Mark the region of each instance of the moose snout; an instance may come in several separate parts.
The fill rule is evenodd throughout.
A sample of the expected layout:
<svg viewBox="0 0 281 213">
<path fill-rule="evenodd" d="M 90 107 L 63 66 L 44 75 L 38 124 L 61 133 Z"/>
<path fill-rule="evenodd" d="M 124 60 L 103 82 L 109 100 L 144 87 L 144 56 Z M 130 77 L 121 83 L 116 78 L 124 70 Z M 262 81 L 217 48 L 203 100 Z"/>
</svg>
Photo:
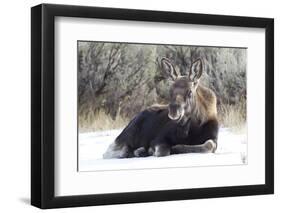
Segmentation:
<svg viewBox="0 0 281 213">
<path fill-rule="evenodd" d="M 169 106 L 168 111 L 169 109 L 168 117 L 172 120 L 177 120 L 181 118 L 183 116 L 184 112 L 184 111 L 180 104 L 174 103 L 173 103 L 169 104 Z"/>
</svg>

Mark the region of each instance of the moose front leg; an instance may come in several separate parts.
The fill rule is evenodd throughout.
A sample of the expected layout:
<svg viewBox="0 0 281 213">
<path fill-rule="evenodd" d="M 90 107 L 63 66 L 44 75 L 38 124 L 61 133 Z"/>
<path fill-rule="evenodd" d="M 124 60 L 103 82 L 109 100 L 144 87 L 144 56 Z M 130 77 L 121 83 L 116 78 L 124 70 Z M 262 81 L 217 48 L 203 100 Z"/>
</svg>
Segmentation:
<svg viewBox="0 0 281 213">
<path fill-rule="evenodd" d="M 188 139 L 193 143 L 192 145 L 180 144 L 176 145 L 171 148 L 171 153 L 173 154 L 188 153 L 213 153 L 216 151 L 217 147 L 218 130 L 219 128 L 218 122 L 215 118 L 214 120 L 210 120 L 203 124 L 199 133 Z"/>
<path fill-rule="evenodd" d="M 153 155 L 157 157 L 161 157 L 170 155 L 171 153 L 171 147 L 167 144 L 160 144 L 155 146 L 155 150 Z"/>
<path fill-rule="evenodd" d="M 214 153 L 217 147 L 217 145 L 215 141 L 211 139 L 208 139 L 204 144 L 196 145 L 186 145 L 182 144 L 176 145 L 171 147 L 171 154 L 175 154 L 190 153 Z"/>
<path fill-rule="evenodd" d="M 140 147 L 138 148 L 135 150 L 134 150 L 133 154 L 134 152 L 134 157 L 145 157 L 149 156 L 149 154 L 146 148 L 144 147 Z"/>
<path fill-rule="evenodd" d="M 154 141 L 152 142 L 152 146 L 150 147 L 148 151 L 149 155 L 154 155 L 152 156 L 160 157 L 167 156 L 171 154 L 171 146 L 167 143 L 162 141 L 162 140 L 160 141 Z"/>
</svg>

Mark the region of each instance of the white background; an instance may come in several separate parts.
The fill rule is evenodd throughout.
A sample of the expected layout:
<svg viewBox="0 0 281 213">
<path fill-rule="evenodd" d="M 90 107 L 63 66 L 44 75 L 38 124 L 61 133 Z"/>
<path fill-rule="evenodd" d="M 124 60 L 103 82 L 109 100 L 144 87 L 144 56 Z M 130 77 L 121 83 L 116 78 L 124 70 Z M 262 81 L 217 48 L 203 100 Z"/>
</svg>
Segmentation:
<svg viewBox="0 0 281 213">
<path fill-rule="evenodd" d="M 55 196 L 69 195 L 111 193 L 137 191 L 211 187 L 256 184 L 264 184 L 264 148 L 265 128 L 264 124 L 265 100 L 265 86 L 264 82 L 265 76 L 264 66 L 265 48 L 265 33 L 263 29 L 244 29 L 235 27 L 210 27 L 194 25 L 116 21 L 83 19 L 59 17 L 56 21 L 55 30 L 56 34 L 55 39 L 56 98 L 56 105 L 55 109 L 56 115 L 55 154 L 56 175 L 55 182 Z M 163 169 L 132 170 L 128 171 L 116 170 L 116 167 L 107 167 L 103 165 L 104 170 L 112 169 L 116 171 L 83 172 L 77 172 L 76 162 L 77 158 L 77 84 L 77 53 L 76 48 L 78 39 L 85 40 L 108 41 L 118 41 L 150 43 L 183 44 L 196 45 L 248 47 L 247 52 L 247 106 L 247 110 L 248 140 L 248 165 L 229 165 L 226 161 L 224 166 L 192 167 L 187 166 L 191 159 L 186 158 L 178 162 L 170 160 L 170 165 L 164 161 L 150 162 L 151 167 Z M 221 143 L 229 142 L 219 139 Z M 176 167 L 173 169 L 165 169 L 168 167 Z"/>
<path fill-rule="evenodd" d="M 1 163 L 0 198 L 1 202 L 0 209 L 1 212 L 12 212 L 16 211 L 25 212 L 38 212 L 39 210 L 28 205 L 30 193 L 30 7 L 42 2 L 31 0 L 29 1 L 3 1 L 1 5 L 1 49 L 0 53 L 1 65 L 0 91 L 1 97 L 0 113 L 1 145 Z M 174 210 L 181 212 L 249 212 L 258 211 L 262 212 L 273 211 L 280 208 L 281 178 L 281 173 L 280 166 L 281 158 L 279 154 L 281 146 L 279 142 L 281 134 L 278 130 L 281 124 L 280 115 L 280 111 L 276 110 L 275 117 L 275 128 L 276 132 L 275 139 L 275 169 L 276 173 L 275 178 L 275 195 L 254 196 L 248 197 L 226 198 L 183 201 L 164 202 L 140 204 L 106 206 L 51 210 L 53 212 L 113 212 L 135 212 L 155 211 L 170 212 Z M 45 0 L 46 3 L 78 4 L 85 5 L 116 7 L 193 12 L 234 15 L 275 17 L 275 58 L 278 59 L 281 53 L 281 49 L 279 37 L 281 37 L 281 29 L 280 20 L 281 16 L 278 1 L 247 1 L 243 0 L 227 1 L 212 0 L 200 1 L 175 0 L 166 2 L 162 1 L 132 1 L 128 0 L 118 1 L 111 0 L 103 1 L 87 1 L 83 0 L 77 1 L 72 0 L 50 1 Z M 281 88 L 280 83 L 281 77 L 280 72 L 276 72 L 275 79 L 276 84 L 275 89 L 275 108 L 280 110 L 281 106 L 280 92 Z M 275 69 L 277 71 L 281 69 L 280 61 L 276 60 Z"/>
</svg>

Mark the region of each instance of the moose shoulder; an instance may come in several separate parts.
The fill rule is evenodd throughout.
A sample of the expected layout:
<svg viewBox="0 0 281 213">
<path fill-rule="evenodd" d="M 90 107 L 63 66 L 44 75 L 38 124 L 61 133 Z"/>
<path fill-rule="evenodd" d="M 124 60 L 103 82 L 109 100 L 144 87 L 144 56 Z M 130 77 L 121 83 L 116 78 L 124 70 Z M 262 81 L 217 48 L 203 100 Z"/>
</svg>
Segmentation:
<svg viewBox="0 0 281 213">
<path fill-rule="evenodd" d="M 216 101 L 216 96 L 212 90 L 200 85 L 199 81 L 203 71 L 203 64 L 200 58 L 192 64 L 187 76 L 181 76 L 168 59 L 164 58 L 161 61 L 162 71 L 166 77 L 173 81 L 172 85 L 169 92 L 169 105 L 154 105 L 141 112 L 134 118 L 130 122 L 116 139 L 110 146 L 104 155 L 104 158 L 116 158 L 139 157 L 153 155 L 158 157 L 173 154 L 187 153 L 196 152 L 200 153 L 215 152 L 217 147 L 218 127 Z"/>
</svg>

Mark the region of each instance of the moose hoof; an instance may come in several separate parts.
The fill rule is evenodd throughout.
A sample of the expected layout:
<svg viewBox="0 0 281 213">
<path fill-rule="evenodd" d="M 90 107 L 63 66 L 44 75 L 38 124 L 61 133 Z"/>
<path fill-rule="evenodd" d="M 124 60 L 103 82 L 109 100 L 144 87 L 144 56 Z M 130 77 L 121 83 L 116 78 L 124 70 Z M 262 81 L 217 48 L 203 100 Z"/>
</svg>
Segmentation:
<svg viewBox="0 0 281 213">
<path fill-rule="evenodd" d="M 137 157 L 146 157 L 148 154 L 145 148 L 143 147 L 141 147 L 137 149 L 134 151 L 134 156 Z"/>
<path fill-rule="evenodd" d="M 154 156 L 159 157 L 167 156 L 170 155 L 170 149 L 165 146 L 156 146 L 155 149 Z"/>
<path fill-rule="evenodd" d="M 154 154 L 154 149 L 150 147 L 149 147 L 148 151 L 148 155 L 151 156 L 155 155 Z"/>
<path fill-rule="evenodd" d="M 210 139 L 211 140 L 207 140 L 204 144 L 204 146 L 206 150 L 206 152 L 210 153 L 214 153 L 215 152 L 217 147 L 216 143 L 212 140 Z"/>
</svg>

